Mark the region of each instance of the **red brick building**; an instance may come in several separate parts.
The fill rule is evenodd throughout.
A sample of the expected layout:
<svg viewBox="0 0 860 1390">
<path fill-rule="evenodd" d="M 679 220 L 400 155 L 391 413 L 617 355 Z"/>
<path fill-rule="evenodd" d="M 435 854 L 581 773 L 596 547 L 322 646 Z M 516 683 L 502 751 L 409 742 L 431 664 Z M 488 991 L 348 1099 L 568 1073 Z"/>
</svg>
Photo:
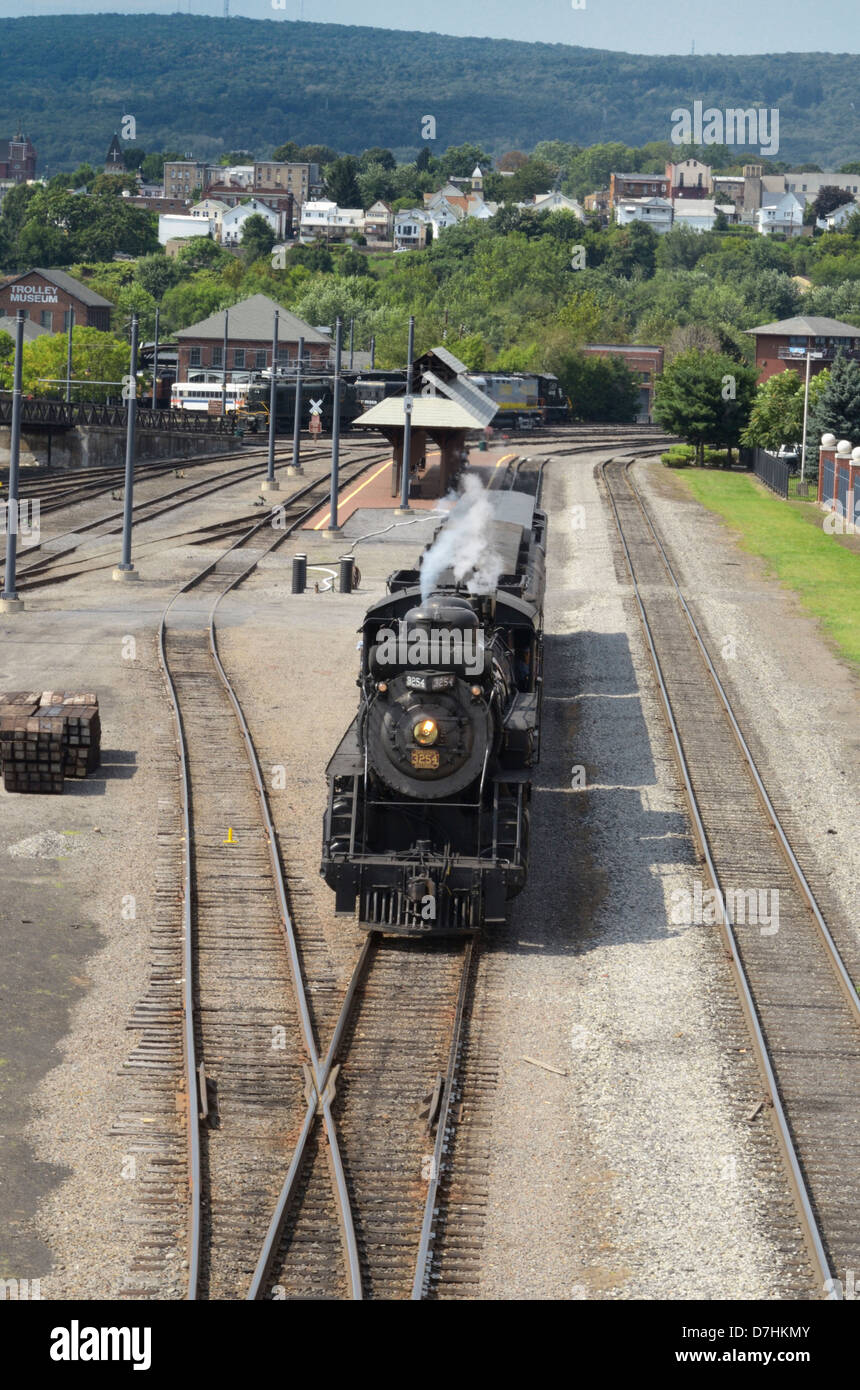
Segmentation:
<svg viewBox="0 0 860 1390">
<path fill-rule="evenodd" d="M 0 142 L 0 180 L 10 180 L 16 183 L 22 183 L 35 177 L 37 153 L 29 140 L 19 129 L 14 139 L 7 142 Z"/>
<path fill-rule="evenodd" d="M 599 344 L 584 346 L 583 351 L 587 354 L 598 355 L 604 357 L 618 356 L 623 359 L 632 373 L 639 378 L 640 388 L 640 406 L 637 421 L 651 424 L 655 380 L 663 372 L 664 350 L 661 346 Z"/>
<path fill-rule="evenodd" d="M 3 281 L 0 285 L 0 313 L 14 318 L 20 309 L 30 319 L 54 333 L 64 332 L 68 329 L 70 311 L 74 310 L 75 327 L 92 327 L 106 332 L 110 330 L 112 305 L 109 301 L 63 271 L 56 269 L 35 268 Z"/>
<path fill-rule="evenodd" d="M 622 199 L 634 199 L 657 196 L 662 197 L 668 196 L 669 182 L 665 174 L 638 174 L 610 173 L 610 205 L 615 208 Z"/>
<path fill-rule="evenodd" d="M 306 370 L 317 371 L 328 368 L 331 350 L 330 339 L 264 295 L 258 294 L 230 307 L 228 311 L 227 376 L 231 381 L 237 373 L 242 380 L 248 372 L 259 372 L 271 367 L 274 312 L 279 312 L 279 339 L 278 362 L 282 367 L 296 362 L 299 338 L 304 337 L 304 365 Z M 178 344 L 178 381 L 188 381 L 190 374 L 209 371 L 222 375 L 224 368 L 224 340 L 225 314 L 221 311 L 175 334 Z"/>
<path fill-rule="evenodd" d="M 810 374 L 814 375 L 830 366 L 840 350 L 851 359 L 860 360 L 860 330 L 852 325 L 826 317 L 812 316 L 798 316 L 747 330 L 756 339 L 756 364 L 759 382 L 764 382 L 774 375 L 789 369 L 805 375 L 807 352 L 814 354 L 810 362 Z"/>
</svg>

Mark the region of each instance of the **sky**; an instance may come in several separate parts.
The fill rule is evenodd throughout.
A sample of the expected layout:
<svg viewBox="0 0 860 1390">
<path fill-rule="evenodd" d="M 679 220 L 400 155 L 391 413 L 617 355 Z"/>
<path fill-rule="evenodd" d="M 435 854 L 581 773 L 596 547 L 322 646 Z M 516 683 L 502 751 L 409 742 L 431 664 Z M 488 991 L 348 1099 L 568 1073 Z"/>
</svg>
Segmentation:
<svg viewBox="0 0 860 1390">
<path fill-rule="evenodd" d="M 277 21 L 287 19 L 548 42 L 645 54 L 741 54 L 792 52 L 860 53 L 860 0 L 829 0 L 819 7 L 806 0 L 618 0 L 484 0 L 435 0 L 431 7 L 406 6 L 402 0 L 341 0 L 229 0 L 231 15 Z M 0 0 L 0 18 L 69 13 L 99 13 L 223 15 L 223 0 L 87 0 Z"/>
</svg>

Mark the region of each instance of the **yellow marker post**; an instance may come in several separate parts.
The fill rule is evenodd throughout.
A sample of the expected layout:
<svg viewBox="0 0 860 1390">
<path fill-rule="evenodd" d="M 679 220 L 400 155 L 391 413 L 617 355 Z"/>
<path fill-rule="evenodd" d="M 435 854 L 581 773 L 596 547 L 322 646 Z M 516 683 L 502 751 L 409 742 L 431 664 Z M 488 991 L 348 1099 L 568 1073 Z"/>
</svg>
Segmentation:
<svg viewBox="0 0 860 1390">
<path fill-rule="evenodd" d="M 222 843 L 227 844 L 232 844 L 236 843 L 236 842 L 233 836 L 233 831 L 232 827 L 228 827 L 228 835 L 227 839 Z"/>
</svg>

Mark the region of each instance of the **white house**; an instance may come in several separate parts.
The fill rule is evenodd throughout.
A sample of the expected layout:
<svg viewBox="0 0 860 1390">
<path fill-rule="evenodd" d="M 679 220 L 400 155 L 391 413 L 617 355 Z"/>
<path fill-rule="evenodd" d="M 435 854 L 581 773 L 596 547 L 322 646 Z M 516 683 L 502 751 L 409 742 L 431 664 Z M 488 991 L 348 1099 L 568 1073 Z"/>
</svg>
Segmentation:
<svg viewBox="0 0 860 1390">
<path fill-rule="evenodd" d="M 220 241 L 223 214 L 229 209 L 227 204 L 215 198 L 207 197 L 189 207 L 190 216 L 201 218 L 214 223 L 216 236 Z"/>
<path fill-rule="evenodd" d="M 713 229 L 716 219 L 716 205 L 713 199 L 688 199 L 678 198 L 673 201 L 674 226 L 686 226 L 697 232 L 707 232 Z"/>
<path fill-rule="evenodd" d="M 577 199 L 564 194 L 558 190 L 553 190 L 547 193 L 535 195 L 533 203 L 522 205 L 531 207 L 536 211 L 544 212 L 563 210 L 572 212 L 579 220 L 584 220 L 585 216 L 584 209 Z"/>
<path fill-rule="evenodd" d="M 858 210 L 858 201 L 853 200 L 837 208 L 823 219 L 817 219 L 817 227 L 831 231 L 843 230 L 849 220 Z"/>
<path fill-rule="evenodd" d="M 782 234 L 789 238 L 800 236 L 802 232 L 805 205 L 794 193 L 775 194 L 766 192 L 762 196 L 762 206 L 755 211 L 754 224 L 761 235 Z"/>
<path fill-rule="evenodd" d="M 616 209 L 616 218 L 618 226 L 624 226 L 637 222 L 650 226 L 661 236 L 671 229 L 673 218 L 673 206 L 669 199 L 657 196 L 638 199 L 622 199 Z"/>
<path fill-rule="evenodd" d="M 426 245 L 427 237 L 427 229 L 432 226 L 431 219 L 425 211 L 417 209 L 408 209 L 394 214 L 394 250 L 404 250 L 421 249 Z"/>
<path fill-rule="evenodd" d="M 364 233 L 364 213 L 362 209 L 341 208 L 331 200 L 308 200 L 301 208 L 300 235 L 302 239 L 323 237 L 327 239 L 353 236 Z"/>
<path fill-rule="evenodd" d="M 181 214 L 159 214 L 158 225 L 158 238 L 161 245 L 165 246 L 169 240 L 202 236 L 207 237 L 215 236 L 215 224 L 213 219 Z"/>
<path fill-rule="evenodd" d="M 268 223 L 277 239 L 284 236 L 284 214 L 272 209 L 258 199 L 253 198 L 232 208 L 226 208 L 221 217 L 221 243 L 225 246 L 237 246 L 242 240 L 244 225 L 251 216 L 262 216 Z"/>
</svg>

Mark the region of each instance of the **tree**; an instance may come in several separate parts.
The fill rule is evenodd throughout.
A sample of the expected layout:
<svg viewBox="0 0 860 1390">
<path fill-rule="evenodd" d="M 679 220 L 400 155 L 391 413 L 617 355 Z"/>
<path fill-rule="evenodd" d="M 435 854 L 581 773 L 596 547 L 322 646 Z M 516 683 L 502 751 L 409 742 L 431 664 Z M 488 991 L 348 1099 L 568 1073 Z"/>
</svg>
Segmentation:
<svg viewBox="0 0 860 1390">
<path fill-rule="evenodd" d="M 256 260 L 269 256 L 275 243 L 275 234 L 269 222 L 261 214 L 252 214 L 244 223 L 241 240 L 242 254 L 245 263 L 249 265 Z"/>
<path fill-rule="evenodd" d="M 80 380 L 115 384 L 74 387 L 77 398 L 98 402 L 120 394 L 122 378 L 129 370 L 129 344 L 112 334 L 87 327 L 76 327 L 73 334 L 72 377 Z M 24 345 L 22 369 L 23 388 L 26 394 L 53 397 L 61 395 L 64 389 L 60 382 L 65 378 L 68 343 L 67 334 L 44 335 Z"/>
<path fill-rule="evenodd" d="M 141 173 L 145 183 L 160 183 L 163 179 L 164 164 L 181 159 L 182 155 L 176 151 L 168 151 L 160 153 L 154 153 L 147 154 L 141 167 Z"/>
<path fill-rule="evenodd" d="M 337 158 L 325 167 L 324 174 L 327 196 L 340 207 L 354 208 L 359 206 L 361 197 L 357 177 L 359 168 L 357 159 L 353 156 L 348 155 Z"/>
<path fill-rule="evenodd" d="M 324 166 L 335 161 L 338 157 L 338 151 L 326 145 L 307 145 L 300 148 L 297 161 L 313 163 Z"/>
<path fill-rule="evenodd" d="M 123 150 L 123 159 L 126 170 L 131 171 L 140 170 L 146 157 L 146 152 L 141 148 L 134 145 L 127 145 Z"/>
<path fill-rule="evenodd" d="M 654 417 L 668 431 L 695 445 L 701 463 L 705 444 L 731 448 L 738 444 L 751 409 L 757 374 L 755 368 L 744 366 L 727 355 L 709 351 L 692 350 L 681 354 L 665 367 L 655 384 Z"/>
<path fill-rule="evenodd" d="M 184 274 L 195 272 L 202 269 L 216 269 L 220 266 L 224 266 L 232 259 L 229 253 L 218 245 L 208 237 L 200 236 L 186 239 L 176 255 L 176 263 Z"/>
<path fill-rule="evenodd" d="M 301 266 L 311 271 L 330 273 L 334 267 L 334 262 L 330 251 L 320 243 L 316 242 L 309 245 L 296 245 L 289 250 L 286 260 L 288 266 Z"/>
<path fill-rule="evenodd" d="M 363 151 L 359 159 L 360 169 L 366 170 L 373 165 L 381 165 L 384 170 L 393 171 L 396 166 L 396 159 L 391 150 L 383 147 L 375 146 Z"/>
<path fill-rule="evenodd" d="M 513 172 L 521 168 L 529 162 L 529 156 L 522 151 L 518 150 L 511 150 L 503 155 L 498 161 L 498 171 Z"/>
<path fill-rule="evenodd" d="M 782 445 L 798 443 L 802 436 L 804 392 L 804 380 L 800 374 L 790 368 L 773 376 L 758 386 L 748 422 L 741 436 L 741 441 L 744 445 L 777 451 Z"/>
<path fill-rule="evenodd" d="M 226 167 L 253 164 L 255 157 L 251 151 L 243 150 L 223 152 L 219 159 L 219 167 Z"/>
<path fill-rule="evenodd" d="M 367 258 L 353 248 L 347 248 L 337 259 L 337 273 L 341 276 L 365 276 L 371 273 L 368 266 Z"/>
<path fill-rule="evenodd" d="M 829 373 L 829 378 L 811 412 L 810 427 L 810 437 L 814 440 L 820 440 L 821 435 L 827 432 L 835 433 L 837 440 L 844 438 L 853 442 L 860 442 L 860 363 L 846 357 L 841 351 L 835 359 Z"/>
<path fill-rule="evenodd" d="M 472 333 L 458 339 L 455 344 L 455 355 L 472 371 L 482 371 L 486 366 L 489 351 L 481 333 Z"/>
<path fill-rule="evenodd" d="M 273 161 L 280 162 L 304 162 L 299 160 L 300 148 L 295 141 L 288 141 L 274 149 L 272 156 Z"/>
<path fill-rule="evenodd" d="M 134 274 L 135 280 L 157 301 L 161 300 L 165 292 L 182 278 L 182 269 L 175 259 L 168 257 L 162 253 L 155 253 L 139 259 L 135 265 Z"/>
<path fill-rule="evenodd" d="M 366 165 L 357 176 L 357 182 L 360 205 L 366 209 L 379 199 L 388 200 L 391 196 L 394 186 L 394 181 L 389 171 L 380 163 Z"/>
<path fill-rule="evenodd" d="M 466 143 L 460 146 L 450 146 L 441 157 L 440 162 L 442 175 L 446 178 L 457 177 L 469 177 L 476 166 L 480 166 L 485 173 L 492 167 L 492 161 L 482 148 L 474 144 Z"/>
<path fill-rule="evenodd" d="M 572 405 L 574 418 L 612 423 L 631 423 L 639 413 L 640 389 L 638 380 L 620 356 L 603 357 L 579 352 L 566 352 L 557 356 L 551 365 Z"/>
<path fill-rule="evenodd" d="M 853 195 L 834 186 L 824 185 L 820 190 L 812 206 L 814 218 L 822 220 L 839 207 L 854 201 Z"/>
</svg>

